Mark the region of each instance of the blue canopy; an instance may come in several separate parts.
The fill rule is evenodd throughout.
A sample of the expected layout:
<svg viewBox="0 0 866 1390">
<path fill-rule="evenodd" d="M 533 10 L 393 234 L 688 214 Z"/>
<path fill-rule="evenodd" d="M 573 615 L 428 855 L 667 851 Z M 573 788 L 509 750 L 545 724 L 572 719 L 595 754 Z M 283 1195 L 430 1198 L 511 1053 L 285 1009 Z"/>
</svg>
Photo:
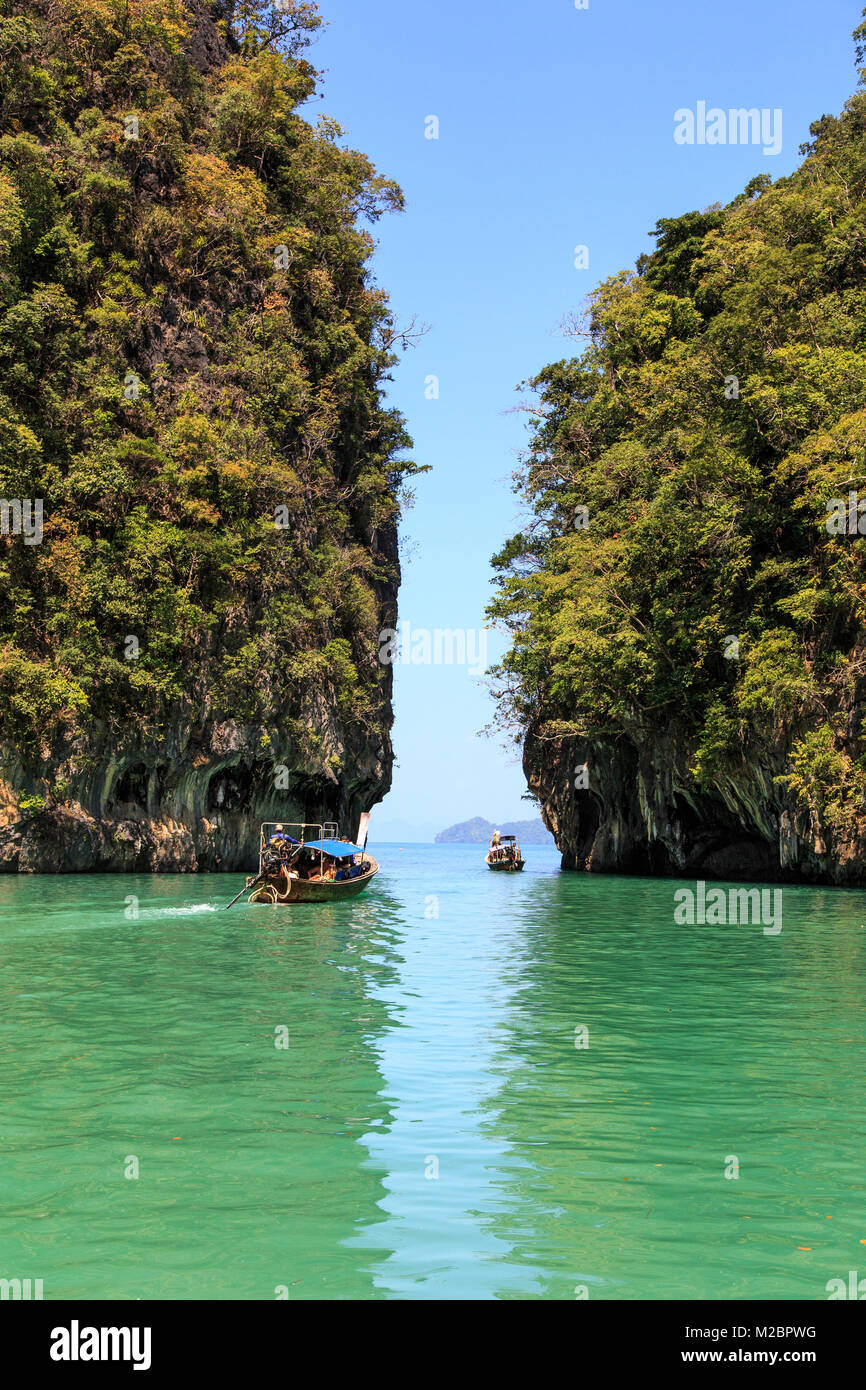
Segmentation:
<svg viewBox="0 0 866 1390">
<path fill-rule="evenodd" d="M 343 858 L 356 854 L 360 854 L 364 852 L 361 847 L 347 842 L 329 839 L 323 840 L 307 841 L 305 847 L 317 851 L 322 851 L 333 858 Z"/>
</svg>

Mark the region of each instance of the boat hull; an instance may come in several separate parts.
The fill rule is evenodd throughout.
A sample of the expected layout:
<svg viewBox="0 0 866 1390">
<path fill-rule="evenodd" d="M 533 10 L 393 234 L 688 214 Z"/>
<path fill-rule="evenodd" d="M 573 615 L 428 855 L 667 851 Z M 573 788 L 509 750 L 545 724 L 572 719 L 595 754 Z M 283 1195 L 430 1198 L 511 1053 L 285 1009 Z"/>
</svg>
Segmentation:
<svg viewBox="0 0 866 1390">
<path fill-rule="evenodd" d="M 490 870 L 496 872 L 519 872 L 523 869 L 525 862 L 522 858 L 514 861 L 502 860 L 491 860 L 488 855 L 486 862 Z"/>
<path fill-rule="evenodd" d="M 340 901 L 360 895 L 379 871 L 378 862 L 368 855 L 365 859 L 365 873 L 353 879 L 339 881 L 327 880 L 290 879 L 290 891 L 285 896 L 285 880 L 281 878 L 268 880 L 255 889 L 248 900 L 250 903 L 280 906 L 291 906 L 299 903 Z"/>
</svg>

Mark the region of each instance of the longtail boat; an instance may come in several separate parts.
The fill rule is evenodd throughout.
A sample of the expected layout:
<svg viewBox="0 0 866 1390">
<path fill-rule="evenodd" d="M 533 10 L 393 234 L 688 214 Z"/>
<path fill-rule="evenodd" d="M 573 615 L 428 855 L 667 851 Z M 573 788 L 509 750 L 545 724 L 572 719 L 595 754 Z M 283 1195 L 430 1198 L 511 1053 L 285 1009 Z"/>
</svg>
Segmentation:
<svg viewBox="0 0 866 1390">
<path fill-rule="evenodd" d="M 311 823 L 290 823 L 264 822 L 260 828 L 259 872 L 248 877 L 244 891 L 251 890 L 248 902 L 274 905 L 334 901 L 355 896 L 363 891 L 379 870 L 379 864 L 361 845 L 341 840 L 337 822 Z M 366 825 L 368 818 L 365 814 L 358 829 L 366 843 Z"/>
<path fill-rule="evenodd" d="M 492 871 L 506 872 L 518 872 L 522 870 L 525 862 L 523 858 L 517 836 L 505 834 L 499 837 L 498 842 L 490 846 L 485 861 Z"/>
</svg>

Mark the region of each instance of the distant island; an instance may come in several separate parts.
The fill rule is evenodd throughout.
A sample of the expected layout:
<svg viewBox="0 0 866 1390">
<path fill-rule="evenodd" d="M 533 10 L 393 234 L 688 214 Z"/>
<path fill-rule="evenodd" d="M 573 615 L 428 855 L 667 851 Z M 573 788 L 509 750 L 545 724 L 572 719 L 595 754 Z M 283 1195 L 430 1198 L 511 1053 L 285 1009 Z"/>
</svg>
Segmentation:
<svg viewBox="0 0 866 1390">
<path fill-rule="evenodd" d="M 555 842 L 553 837 L 546 829 L 540 817 L 530 820 L 511 822 L 502 822 L 496 825 L 480 817 L 476 817 L 465 822 L 454 825 L 438 833 L 435 838 L 435 843 L 471 843 L 475 844 L 488 843 L 495 829 L 498 828 L 502 834 L 515 834 L 523 844 L 534 844 L 554 846 Z"/>
</svg>

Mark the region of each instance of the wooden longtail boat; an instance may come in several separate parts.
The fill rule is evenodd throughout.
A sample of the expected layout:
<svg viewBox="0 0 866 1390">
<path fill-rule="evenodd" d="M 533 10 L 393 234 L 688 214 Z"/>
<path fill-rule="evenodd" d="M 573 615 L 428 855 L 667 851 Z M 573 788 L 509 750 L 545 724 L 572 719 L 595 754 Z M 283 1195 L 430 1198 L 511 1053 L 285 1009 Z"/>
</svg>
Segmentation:
<svg viewBox="0 0 866 1390">
<path fill-rule="evenodd" d="M 501 835 L 498 845 L 492 845 L 486 856 L 485 862 L 492 871 L 507 872 L 518 872 L 523 869 L 525 861 L 522 856 L 519 843 L 515 835 Z"/>
<path fill-rule="evenodd" d="M 252 889 L 248 902 L 276 905 L 315 902 L 338 901 L 361 893 L 379 870 L 379 863 L 360 845 L 340 840 L 337 823 L 288 823 L 264 822 L 260 829 L 259 872 L 247 879 L 246 889 Z M 361 828 L 366 841 L 366 817 L 362 817 Z"/>
</svg>

